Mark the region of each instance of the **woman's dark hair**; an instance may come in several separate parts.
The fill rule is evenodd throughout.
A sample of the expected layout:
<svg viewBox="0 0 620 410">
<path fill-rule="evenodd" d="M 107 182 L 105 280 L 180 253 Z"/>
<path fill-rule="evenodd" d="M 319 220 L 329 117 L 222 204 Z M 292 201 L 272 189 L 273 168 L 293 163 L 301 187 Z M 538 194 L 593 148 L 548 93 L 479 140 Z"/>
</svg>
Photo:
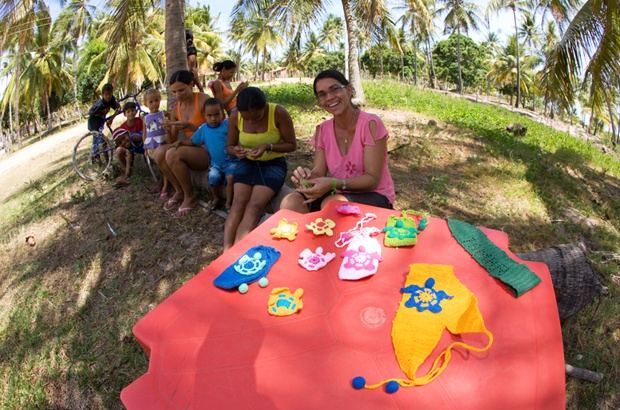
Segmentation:
<svg viewBox="0 0 620 410">
<path fill-rule="evenodd" d="M 267 103 L 266 97 L 262 90 L 256 87 L 247 87 L 240 92 L 237 97 L 237 110 L 241 112 L 242 111 L 247 111 L 253 109 L 260 109 L 265 107 Z"/>
<path fill-rule="evenodd" d="M 221 110 L 223 113 L 224 109 L 220 100 L 216 98 L 209 98 L 204 102 L 203 107 L 203 111 L 207 106 L 211 105 L 215 105 L 218 106 Z"/>
<path fill-rule="evenodd" d="M 223 68 L 224 69 L 229 69 L 236 68 L 237 66 L 233 61 L 229 60 L 224 60 L 226 61 L 215 63 L 215 64 L 213 68 L 215 72 L 221 72 Z"/>
<path fill-rule="evenodd" d="M 194 36 L 191 30 L 187 29 L 185 31 L 186 42 L 186 46 L 189 47 L 193 45 Z"/>
<path fill-rule="evenodd" d="M 191 85 L 193 80 L 193 74 L 191 71 L 185 70 L 178 70 L 172 74 L 169 80 L 169 84 L 171 85 L 177 82 L 181 82 L 187 85 Z"/>
<path fill-rule="evenodd" d="M 317 75 L 314 81 L 313 85 L 313 89 L 316 97 L 316 85 L 319 80 L 327 78 L 331 78 L 334 79 L 343 85 L 349 85 L 349 81 L 346 78 L 340 71 L 336 70 L 324 70 Z"/>
</svg>

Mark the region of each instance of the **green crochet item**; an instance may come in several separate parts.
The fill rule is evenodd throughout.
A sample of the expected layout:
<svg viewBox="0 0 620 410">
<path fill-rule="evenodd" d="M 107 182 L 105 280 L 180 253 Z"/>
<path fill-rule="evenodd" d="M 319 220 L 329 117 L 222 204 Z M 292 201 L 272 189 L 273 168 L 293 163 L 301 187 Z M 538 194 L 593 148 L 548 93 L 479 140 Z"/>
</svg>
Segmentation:
<svg viewBox="0 0 620 410">
<path fill-rule="evenodd" d="M 500 280 L 510 288 L 515 297 L 519 297 L 540 283 L 541 279 L 525 265 L 517 262 L 512 259 L 501 249 L 491 242 L 485 234 L 478 228 L 468 223 L 456 220 L 448 219 L 448 225 L 453 236 L 466 251 L 482 266 L 488 271 L 490 275 Z"/>
<path fill-rule="evenodd" d="M 402 216 L 390 215 L 387 221 L 386 226 L 383 230 L 385 232 L 384 241 L 384 245 L 387 247 L 414 246 L 417 242 L 417 235 L 425 229 L 429 221 L 427 217 L 421 213 L 416 212 L 412 210 L 403 210 L 401 212 Z M 418 216 L 420 220 L 419 224 L 416 224 L 416 220 L 408 215 Z"/>
</svg>

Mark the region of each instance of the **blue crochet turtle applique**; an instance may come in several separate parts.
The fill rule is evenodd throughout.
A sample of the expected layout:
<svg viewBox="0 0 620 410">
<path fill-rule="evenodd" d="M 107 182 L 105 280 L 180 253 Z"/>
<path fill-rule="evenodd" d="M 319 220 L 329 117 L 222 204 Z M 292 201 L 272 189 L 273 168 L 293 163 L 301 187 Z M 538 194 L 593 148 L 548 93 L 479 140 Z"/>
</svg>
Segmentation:
<svg viewBox="0 0 620 410">
<path fill-rule="evenodd" d="M 454 298 L 442 290 L 436 290 L 432 288 L 435 284 L 435 279 L 431 277 L 426 280 L 424 287 L 413 284 L 401 289 L 401 293 L 411 293 L 410 299 L 405 302 L 406 308 L 411 308 L 415 307 L 420 312 L 428 310 L 434 313 L 438 313 L 441 312 L 442 308 L 440 304 L 442 300 Z"/>
<path fill-rule="evenodd" d="M 405 227 L 403 221 L 397 220 L 394 226 L 386 226 L 383 230 L 389 238 L 396 238 L 402 240 L 408 238 L 416 238 L 416 235 L 421 232 L 414 227 Z"/>
<path fill-rule="evenodd" d="M 248 292 L 248 285 L 259 280 L 259 286 L 264 287 L 268 285 L 267 273 L 280 256 L 280 252 L 271 247 L 262 245 L 258 245 L 249 249 L 234 263 L 227 268 L 217 277 L 213 281 L 214 285 L 223 289 L 230 289 L 237 288 L 242 293 Z"/>
</svg>

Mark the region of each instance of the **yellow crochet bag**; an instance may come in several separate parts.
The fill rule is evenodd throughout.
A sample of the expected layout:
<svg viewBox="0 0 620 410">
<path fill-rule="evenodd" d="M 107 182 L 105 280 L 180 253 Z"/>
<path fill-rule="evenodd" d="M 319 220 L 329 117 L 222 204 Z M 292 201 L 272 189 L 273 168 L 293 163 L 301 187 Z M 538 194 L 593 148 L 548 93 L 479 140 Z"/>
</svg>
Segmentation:
<svg viewBox="0 0 620 410">
<path fill-rule="evenodd" d="M 440 375 L 449 363 L 452 349 L 458 347 L 477 352 L 487 351 L 493 343 L 493 336 L 486 328 L 475 296 L 455 277 L 451 265 L 412 264 L 404 287 L 400 289 L 403 295 L 392 325 L 392 339 L 396 357 L 401 368 L 408 378 L 393 378 L 371 385 L 366 385 L 364 378 L 359 376 L 353 379 L 352 384 L 355 389 L 374 389 L 384 385 L 388 393 L 395 393 L 400 387 L 408 387 L 427 384 Z M 418 377 L 417 371 L 433 351 L 440 339 L 445 328 L 455 335 L 465 333 L 482 333 L 488 336 L 488 344 L 483 347 L 475 347 L 463 342 L 453 342 L 437 356 L 431 368 L 425 375 Z"/>
</svg>

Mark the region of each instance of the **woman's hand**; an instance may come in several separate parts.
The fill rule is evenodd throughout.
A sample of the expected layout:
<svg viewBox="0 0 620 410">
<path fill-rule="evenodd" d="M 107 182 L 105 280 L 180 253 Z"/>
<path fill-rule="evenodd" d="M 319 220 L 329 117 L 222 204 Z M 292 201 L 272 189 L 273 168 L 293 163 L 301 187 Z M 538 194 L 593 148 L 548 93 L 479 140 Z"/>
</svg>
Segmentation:
<svg viewBox="0 0 620 410">
<path fill-rule="evenodd" d="M 241 145 L 237 145 L 233 148 L 234 154 L 237 158 L 244 159 L 248 154 L 248 150 L 247 150 Z"/>
<path fill-rule="evenodd" d="M 175 149 L 179 147 L 181 143 L 181 141 L 179 140 L 171 144 L 170 148 L 168 149 Z"/>
<path fill-rule="evenodd" d="M 333 189 L 333 182 L 332 178 L 328 177 L 319 177 L 313 178 L 304 179 L 304 182 L 308 185 L 299 187 L 295 190 L 304 195 L 307 199 L 304 204 L 310 203 L 321 197 Z"/>
<path fill-rule="evenodd" d="M 312 170 L 299 166 L 293 171 L 293 175 L 291 177 L 292 182 L 298 187 L 303 188 L 309 188 L 313 185 L 307 182 L 311 177 Z"/>
<path fill-rule="evenodd" d="M 176 120 L 178 121 L 171 122 L 172 126 L 176 127 L 179 129 L 191 129 L 192 122 L 191 124 L 189 121 L 181 120 Z"/>
<path fill-rule="evenodd" d="M 247 87 L 248 87 L 248 83 L 247 81 L 243 81 L 236 87 L 235 92 L 237 94 Z"/>
<path fill-rule="evenodd" d="M 165 117 L 162 120 L 162 128 L 167 132 L 171 132 L 172 128 L 172 123 L 168 117 L 167 116 L 163 116 Z"/>
<path fill-rule="evenodd" d="M 247 155 L 255 159 L 259 158 L 267 151 L 271 148 L 272 144 L 260 144 L 249 150 L 247 151 Z"/>
</svg>

